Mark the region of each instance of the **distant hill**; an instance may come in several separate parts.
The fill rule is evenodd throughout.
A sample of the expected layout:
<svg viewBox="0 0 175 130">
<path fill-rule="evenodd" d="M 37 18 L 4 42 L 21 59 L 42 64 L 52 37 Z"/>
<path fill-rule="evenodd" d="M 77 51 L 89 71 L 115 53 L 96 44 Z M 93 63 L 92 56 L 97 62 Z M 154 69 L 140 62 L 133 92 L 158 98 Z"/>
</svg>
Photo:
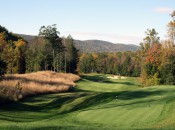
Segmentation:
<svg viewBox="0 0 175 130">
<path fill-rule="evenodd" d="M 139 50 L 139 46 L 131 44 L 127 44 L 117 43 L 115 44 L 110 42 L 99 40 L 87 40 L 83 41 L 79 40 L 75 40 L 75 45 L 77 49 L 81 52 L 118 52 L 131 51 L 135 51 Z M 17 34 L 26 40 L 30 43 L 36 36 L 27 35 L 21 34 Z"/>
<path fill-rule="evenodd" d="M 75 40 L 75 45 L 77 48 L 78 49 L 82 52 L 116 52 L 131 51 L 135 51 L 139 50 L 139 46 L 131 44 L 125 44 L 117 43 L 115 44 L 110 42 L 98 40 L 87 40 L 85 41 Z"/>
<path fill-rule="evenodd" d="M 25 39 L 26 41 L 30 42 L 36 37 L 38 36 L 30 35 L 18 34 L 16 35 L 18 35 Z"/>
</svg>

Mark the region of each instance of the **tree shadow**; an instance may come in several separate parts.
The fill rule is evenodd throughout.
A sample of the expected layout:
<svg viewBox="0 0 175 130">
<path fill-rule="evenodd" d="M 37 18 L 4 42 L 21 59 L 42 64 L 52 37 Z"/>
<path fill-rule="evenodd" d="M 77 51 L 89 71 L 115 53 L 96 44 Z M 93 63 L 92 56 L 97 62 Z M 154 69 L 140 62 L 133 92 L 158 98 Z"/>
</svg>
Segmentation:
<svg viewBox="0 0 175 130">
<path fill-rule="evenodd" d="M 68 95 L 53 97 L 54 99 L 50 102 L 44 102 L 47 99 L 42 99 L 42 97 L 38 98 L 40 99 L 37 98 L 38 96 L 28 98 L 28 99 L 18 102 L 15 102 L 5 105 L 5 107 L 0 107 L 0 110 L 5 109 L 3 110 L 16 111 L 29 111 L 42 112 L 50 110 L 50 109 L 59 108 L 63 105 L 66 104 L 68 104 L 74 101 L 79 98 L 86 97 L 85 100 L 73 108 L 73 110 L 76 110 L 92 106 L 93 105 L 99 105 L 99 104 L 108 102 L 115 99 L 122 100 L 132 100 L 144 98 L 151 96 L 158 95 L 168 92 L 168 91 L 163 90 L 147 91 L 143 90 L 131 91 L 127 90 L 129 91 L 108 92 L 102 92 L 104 93 L 96 92 L 79 92 L 79 94 L 73 93 L 71 94 L 73 95 Z M 41 102 L 43 101 L 43 103 L 36 105 L 28 105 L 27 103 Z M 11 109 L 14 108 L 16 109 Z M 51 96 L 50 98 L 52 98 Z"/>
<path fill-rule="evenodd" d="M 0 119 L 7 120 L 13 120 L 13 118 L 19 121 L 25 121 L 25 119 L 30 119 L 26 121 L 32 121 L 40 119 L 43 119 L 43 117 L 50 118 L 54 117 L 53 116 L 66 114 L 77 111 L 91 110 L 107 108 L 110 108 L 122 106 L 127 106 L 142 103 L 149 103 L 157 100 L 149 100 L 139 101 L 134 99 L 139 99 L 148 97 L 150 96 L 159 95 L 163 93 L 167 93 L 169 91 L 163 90 L 153 90 L 155 91 L 144 90 L 140 89 L 142 90 L 133 91 L 129 91 L 107 92 L 99 93 L 101 92 L 85 92 L 71 93 L 67 95 L 61 95 L 57 94 L 57 96 L 50 97 L 51 99 L 48 103 L 47 95 L 43 96 L 45 97 L 39 96 L 31 97 L 25 100 L 18 102 L 14 102 L 0 107 Z M 30 117 L 29 118 L 27 114 L 17 116 L 13 115 L 10 115 L 9 112 L 18 113 L 37 113 L 37 115 L 39 115 L 43 113 L 47 113 L 51 112 L 51 115 L 48 116 Z M 131 103 L 110 104 L 107 106 L 98 106 L 100 105 L 111 102 L 112 100 L 129 101 L 130 99 Z M 38 104 L 31 104 L 34 102 L 42 102 Z M 66 104 L 66 110 L 64 107 Z M 6 116 L 10 118 L 6 119 Z M 50 111 L 55 111 L 53 112 Z"/>
<path fill-rule="evenodd" d="M 54 96 L 55 94 L 54 95 L 53 93 L 53 97 L 47 97 L 47 95 L 40 95 L 32 97 L 29 97 L 20 101 L 16 102 L 11 102 L 5 105 L 1 106 L 0 107 L 0 113 L 1 111 L 18 112 L 48 112 L 50 110 L 54 109 L 58 109 L 62 107 L 63 105 L 68 104 L 74 101 L 79 98 L 85 97 L 90 95 L 90 94 L 86 92 L 87 93 L 82 92 L 78 94 L 74 93 L 71 94 L 73 95 L 61 95 L 57 94 L 57 96 Z M 33 104 L 36 103 L 37 103 L 39 104 Z M 42 102 L 40 103 L 37 102 Z M 61 94 L 63 94 L 62 92 Z"/>
<path fill-rule="evenodd" d="M 101 82 L 106 81 L 106 78 L 101 75 L 89 76 L 91 75 L 85 75 L 81 76 L 81 79 L 90 80 L 88 81 L 97 82 Z"/>
<path fill-rule="evenodd" d="M 94 96 L 88 99 L 78 106 L 75 107 L 74 110 L 84 111 L 89 110 L 95 110 L 109 108 L 119 107 L 123 107 L 128 108 L 127 106 L 133 105 L 137 105 L 134 107 L 151 107 L 153 102 L 161 103 L 162 102 L 156 102 L 161 100 L 159 99 L 149 99 L 151 98 L 146 99 L 143 98 L 146 98 L 151 96 L 155 96 L 168 93 L 169 91 L 164 90 L 146 91 L 140 90 L 138 91 L 127 91 L 113 92 L 101 93 L 97 94 Z M 113 100 L 117 100 L 121 102 L 119 103 L 113 104 L 109 104 L 106 106 L 98 106 L 101 105 L 108 103 Z M 126 102 L 124 101 L 129 101 L 130 99 L 130 103 Z M 146 104 L 144 105 L 139 105 L 137 104 Z M 139 99 L 139 101 L 134 99 Z M 169 99 L 168 97 L 167 99 Z M 123 104 L 122 102 L 123 100 Z M 140 99 L 143 99 L 143 100 Z"/>
<path fill-rule="evenodd" d="M 118 84 L 129 85 L 127 86 L 131 85 L 134 86 L 132 85 L 137 85 L 138 87 L 138 85 L 131 81 L 126 81 L 122 82 L 112 81 L 105 77 L 100 75 L 91 76 L 87 75 L 83 75 L 85 76 L 81 76 L 81 79 L 77 82 L 79 82 L 83 81 L 88 80 L 92 82 L 104 83 L 109 84 Z"/>
</svg>

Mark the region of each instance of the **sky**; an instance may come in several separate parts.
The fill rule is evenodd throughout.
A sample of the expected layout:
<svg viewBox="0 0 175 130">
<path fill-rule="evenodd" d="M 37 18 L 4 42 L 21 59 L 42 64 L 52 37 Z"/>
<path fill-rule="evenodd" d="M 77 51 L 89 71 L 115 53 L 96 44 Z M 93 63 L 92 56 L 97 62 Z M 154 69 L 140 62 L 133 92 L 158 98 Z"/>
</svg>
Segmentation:
<svg viewBox="0 0 175 130">
<path fill-rule="evenodd" d="M 83 40 L 95 39 L 109 41 L 114 43 L 118 43 L 133 44 L 139 45 L 139 44 L 145 36 L 145 30 L 155 28 L 158 33 L 161 40 L 167 39 L 167 25 L 172 19 L 169 14 L 175 9 L 175 0 L 0 0 L 0 25 L 5 27 L 11 32 L 21 34 L 38 35 L 40 27 L 44 25 L 45 26 L 56 24 L 61 36 L 66 36 L 70 34 L 74 39 Z"/>
</svg>

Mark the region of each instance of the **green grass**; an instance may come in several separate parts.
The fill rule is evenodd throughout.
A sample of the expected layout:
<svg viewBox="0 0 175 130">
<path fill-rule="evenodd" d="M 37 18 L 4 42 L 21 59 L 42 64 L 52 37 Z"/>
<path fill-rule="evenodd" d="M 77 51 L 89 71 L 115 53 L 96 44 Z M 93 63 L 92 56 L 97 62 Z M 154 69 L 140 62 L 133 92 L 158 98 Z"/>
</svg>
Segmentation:
<svg viewBox="0 0 175 130">
<path fill-rule="evenodd" d="M 41 95 L 33 97 L 29 97 L 19 102 L 10 103 L 0 107 L 0 129 L 5 129 L 9 130 L 14 129 L 42 129 L 40 130 L 49 129 L 72 130 L 81 130 L 89 129 L 87 130 L 108 129 L 171 129 L 175 129 L 175 86 L 165 85 L 146 88 L 141 88 L 135 78 L 119 79 L 115 80 L 107 79 L 105 75 L 90 74 L 88 75 L 84 75 L 81 80 L 77 83 L 78 85 L 74 91 L 65 93 L 53 94 Z"/>
</svg>

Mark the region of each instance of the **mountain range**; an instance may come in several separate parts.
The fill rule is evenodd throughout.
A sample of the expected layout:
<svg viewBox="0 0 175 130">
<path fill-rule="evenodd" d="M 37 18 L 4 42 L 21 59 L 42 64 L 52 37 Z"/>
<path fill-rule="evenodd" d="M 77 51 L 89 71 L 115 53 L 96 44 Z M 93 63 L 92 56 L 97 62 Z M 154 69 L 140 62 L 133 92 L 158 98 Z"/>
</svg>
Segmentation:
<svg viewBox="0 0 175 130">
<path fill-rule="evenodd" d="M 130 44 L 114 43 L 116 44 L 107 41 L 97 40 L 87 40 L 83 41 L 79 40 L 74 40 L 75 46 L 80 52 L 84 52 L 88 53 L 95 52 L 118 52 L 131 51 L 135 51 L 139 50 L 140 47 L 136 45 Z M 27 35 L 21 34 L 16 34 L 20 36 L 30 43 L 36 36 Z"/>
</svg>

